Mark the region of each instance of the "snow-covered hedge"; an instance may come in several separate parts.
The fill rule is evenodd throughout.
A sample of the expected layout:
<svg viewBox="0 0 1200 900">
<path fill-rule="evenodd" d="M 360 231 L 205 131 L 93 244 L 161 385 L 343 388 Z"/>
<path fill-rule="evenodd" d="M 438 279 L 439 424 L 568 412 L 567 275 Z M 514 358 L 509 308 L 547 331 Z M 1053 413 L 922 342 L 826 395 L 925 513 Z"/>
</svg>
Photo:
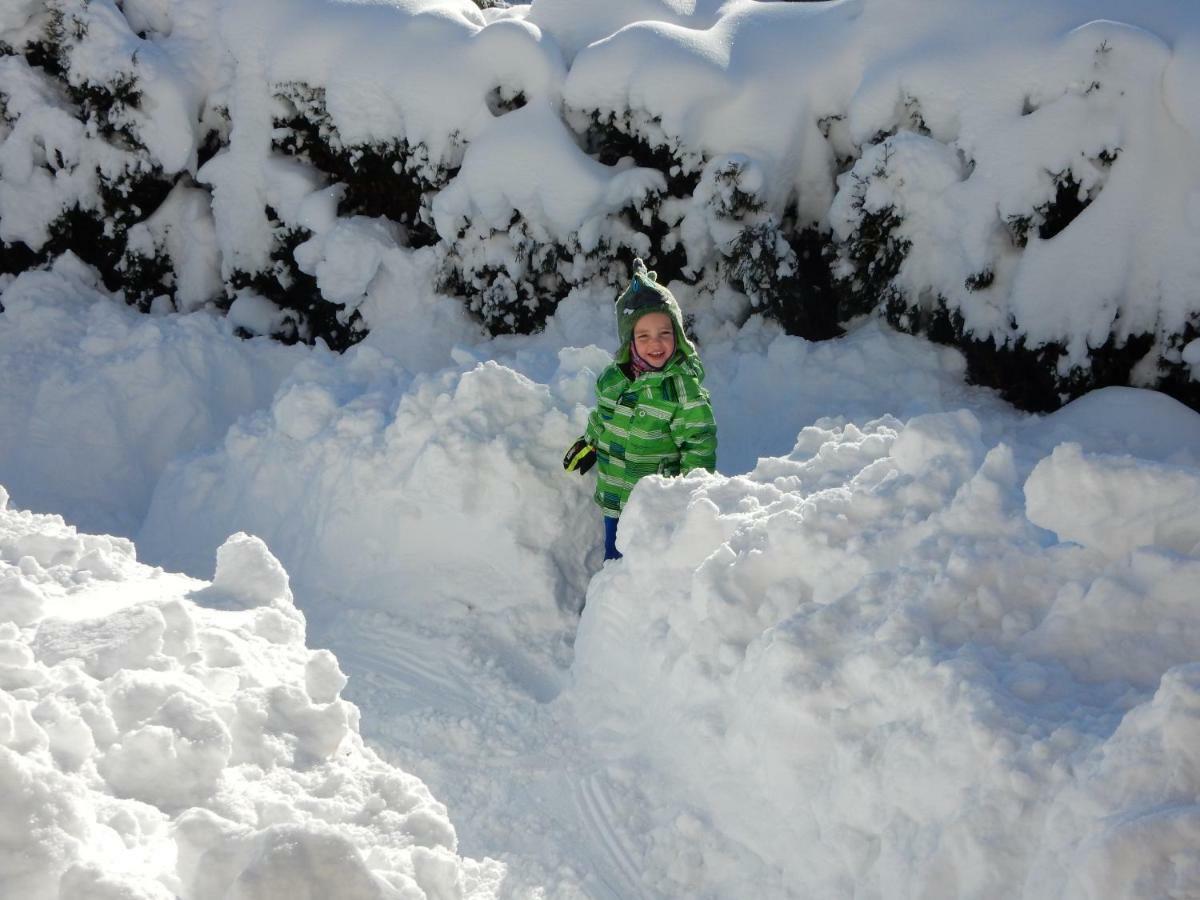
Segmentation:
<svg viewBox="0 0 1200 900">
<path fill-rule="evenodd" d="M 1200 72 L 1200 23 L 1194 13 L 1166 0 L 1129 7 L 1101 0 L 1078 6 L 957 0 L 934 10 L 916 2 L 811 4 L 705 0 L 684 9 L 647 0 L 609 6 L 564 0 L 482 9 L 467 0 L 421 0 L 401 5 L 281 0 L 232 7 L 175 0 L 24 0 L 0 17 L 0 229 L 4 271 L 23 271 L 70 248 L 142 309 L 235 308 L 243 330 L 347 348 L 373 325 L 363 309 L 387 247 L 432 247 L 439 289 L 459 295 L 492 333 L 535 331 L 573 287 L 622 282 L 632 256 L 647 257 L 663 279 L 711 292 L 731 285 L 794 333 L 823 339 L 866 314 L 963 349 L 973 381 L 994 385 L 1022 406 L 1047 410 L 1097 384 L 1157 385 L 1196 406 L 1200 265 L 1190 251 L 1200 230 L 1200 110 L 1188 87 Z"/>
</svg>

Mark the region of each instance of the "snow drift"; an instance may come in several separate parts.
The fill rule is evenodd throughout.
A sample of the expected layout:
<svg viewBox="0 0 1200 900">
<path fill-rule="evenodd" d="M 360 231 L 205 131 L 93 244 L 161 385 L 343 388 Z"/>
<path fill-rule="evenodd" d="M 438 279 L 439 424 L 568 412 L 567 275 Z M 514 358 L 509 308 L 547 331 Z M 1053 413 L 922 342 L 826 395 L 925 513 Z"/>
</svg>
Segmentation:
<svg viewBox="0 0 1200 900">
<path fill-rule="evenodd" d="M 574 698 L 583 721 L 604 742 L 637 744 L 712 804 L 711 813 L 736 839 L 774 861 L 774 872 L 751 892 L 761 896 L 1132 897 L 1194 893 L 1194 850 L 1186 848 L 1199 823 L 1197 754 L 1184 744 L 1197 735 L 1199 638 L 1192 585 L 1200 572 L 1200 539 L 1187 500 L 1200 484 L 1195 441 L 1200 417 L 1163 397 L 1112 394 L 1091 399 L 1087 415 L 1065 409 L 1075 441 L 1048 451 L 1061 426 L 1054 418 L 1025 423 L 998 442 L 968 410 L 854 423 L 826 419 L 804 429 L 787 457 L 764 459 L 746 476 L 657 480 L 639 486 L 622 519 L 619 545 L 626 558 L 592 579 L 576 645 Z M 1166 439 L 1131 457 L 1119 412 L 1133 401 L 1142 431 Z"/>
<path fill-rule="evenodd" d="M 128 540 L 81 534 L 60 519 L 12 509 L 0 488 L 0 778 L 6 803 L 0 815 L 0 881 L 6 896 L 29 898 L 203 898 L 341 897 L 359 900 L 410 897 L 493 897 L 504 879 L 503 865 L 460 858 L 445 809 L 416 778 L 383 764 L 358 738 L 358 710 L 339 696 L 347 681 L 331 653 L 305 648 L 305 618 L 294 606 L 287 575 L 261 541 L 239 533 L 222 545 L 211 584 L 140 565 Z"/>
<path fill-rule="evenodd" d="M 1046 417 L 1019 415 L 963 375 L 1047 409 L 1098 383 L 1161 384 L 1194 402 L 1197 194 L 1196 17 L 1177 3 L 990 4 L 539 1 L 528 7 L 482 11 L 467 3 L 26 2 L 0 9 L 0 304 L 0 477 L 19 507 L 64 513 L 70 522 L 0 506 L 0 777 L 14 803 L 0 813 L 4 889 L 28 897 L 513 896 L 596 897 L 1122 897 L 1198 895 L 1200 634 L 1192 598 L 1200 553 L 1200 418 L 1161 394 L 1124 388 L 1092 392 Z M 695 320 L 721 433 L 720 474 L 639 484 L 620 529 L 625 560 L 602 567 L 587 480 L 563 475 L 557 461 L 581 430 L 595 375 L 611 358 L 611 286 L 633 253 L 652 254 Z M 378 748 L 422 774 L 494 861 L 463 858 L 445 810 L 416 778 L 385 766 L 359 738 L 356 709 L 343 696 L 367 703 Z M 332 655 L 304 647 L 305 628 L 360 653 L 349 684 Z M 848 334 L 819 344 L 784 333 L 754 307 L 794 326 Z M 961 353 L 885 328 L 878 319 L 961 346 Z M 129 536 L 146 558 L 194 576 L 172 575 L 137 563 Z"/>
<path fill-rule="evenodd" d="M 67 261 L 8 284 L 9 434 L 46 436 L 42 455 L 6 440 L 0 461 L 17 497 L 55 487 L 47 502 L 141 524 L 144 554 L 203 575 L 220 549 L 212 585 L 138 566 L 126 540 L 80 536 L 59 520 L 8 510 L 3 603 L 12 748 L 33 814 L 53 822 L 36 868 L 10 874 L 49 896 L 106 878 L 214 897 L 239 881 L 284 878 L 298 840 L 319 877 L 360 878 L 364 892 L 432 877 L 423 852 L 363 832 L 357 799 L 325 805 L 330 766 L 379 766 L 361 746 L 335 662 L 303 648 L 304 623 L 289 599 L 292 584 L 322 635 L 364 654 L 355 664 L 404 665 L 453 696 L 449 709 L 393 709 L 368 670 L 344 689 L 369 700 L 384 747 L 421 746 L 438 795 L 453 793 L 473 831 L 528 864 L 531 842 L 495 824 L 496 811 L 544 829 L 517 779 L 511 796 L 481 773 L 527 771 L 495 749 L 509 733 L 561 752 L 564 729 L 580 729 L 572 761 L 621 773 L 625 881 L 654 896 L 993 895 L 1104 897 L 1193 892 L 1195 673 L 1200 639 L 1191 602 L 1200 532 L 1188 501 L 1200 490 L 1200 417 L 1163 395 L 1123 388 L 1093 393 L 1049 417 L 1018 415 L 987 392 L 963 388 L 960 356 L 871 324 L 838 341 L 812 345 L 764 321 L 729 329 L 715 304 L 694 306 L 722 434 L 721 475 L 644 482 L 620 526 L 625 560 L 599 569 L 599 524 L 584 481 L 561 474 L 558 457 L 581 428 L 594 376 L 608 359 L 609 297 L 577 291 L 539 336 L 484 340 L 420 289 L 369 303 L 414 328 L 381 328 L 346 354 L 269 344 L 271 363 L 209 313 L 144 317 L 119 305 Z M 103 810 L 137 802 L 137 839 L 120 823 L 122 868 L 87 869 Z M 440 873 L 465 887 L 498 883 L 497 864 L 459 861 L 444 813 L 436 814 Z M 166 385 L 207 416 L 198 434 L 146 399 L 145 384 Z M 421 270 L 422 255 L 397 250 L 380 258 L 383 278 L 397 285 Z M 85 425 L 99 395 L 124 427 L 93 434 Z M 561 847 L 525 870 L 523 884 L 562 870 Z M 183 848 L 176 867 L 148 863 L 147 845 Z M 225 537 L 246 530 L 264 535 L 293 578 L 254 539 Z M 561 758 L 520 758 L 531 771 L 558 770 Z M 411 370 L 384 352 L 412 345 Z M 467 702 L 472 684 L 488 684 L 488 702 Z M 50 802 L 75 797 L 69 819 Z M 563 875 L 559 897 L 579 889 Z M 153 435 L 160 453 L 138 452 Z"/>
</svg>

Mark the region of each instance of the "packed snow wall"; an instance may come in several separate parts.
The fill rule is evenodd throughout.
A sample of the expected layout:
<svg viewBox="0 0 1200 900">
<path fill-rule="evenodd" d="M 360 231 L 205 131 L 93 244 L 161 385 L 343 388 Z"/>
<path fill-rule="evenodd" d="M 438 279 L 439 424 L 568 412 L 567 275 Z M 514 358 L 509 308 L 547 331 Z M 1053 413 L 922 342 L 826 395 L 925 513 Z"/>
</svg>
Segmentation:
<svg viewBox="0 0 1200 900">
<path fill-rule="evenodd" d="M 129 540 L 79 533 L 60 518 L 15 510 L 0 487 L 0 781 L 5 799 L 0 812 L 0 880 L 6 897 L 40 900 L 114 898 L 150 900 L 216 900 L 220 898 L 337 897 L 352 900 L 506 897 L 504 864 L 461 857 L 447 812 L 419 779 L 384 763 L 358 737 L 359 710 L 340 696 L 347 681 L 332 653 L 305 647 L 305 618 L 294 605 L 287 574 L 261 541 L 241 533 L 222 544 L 211 583 L 140 565 Z"/>
<path fill-rule="evenodd" d="M 663 896 L 698 895 L 714 884 L 716 896 L 1107 898 L 1195 896 L 1198 891 L 1200 676 L 1194 581 L 1200 574 L 1199 415 L 1161 395 L 1112 387 L 1005 430 L 965 409 L 910 418 L 825 419 L 803 430 L 788 456 L 764 459 L 746 476 L 653 479 L 639 485 L 621 519 L 622 561 L 592 579 L 577 638 L 572 697 L 598 747 L 638 747 L 698 801 L 688 882 L 655 885 Z M 764 864 L 749 883 L 725 856 L 735 846 L 751 847 Z"/>
<path fill-rule="evenodd" d="M 170 0 L 28 0 L 5 6 L 0 22 L 0 271 L 15 274 L 71 250 L 99 271 L 107 287 L 144 310 L 223 309 L 242 332 L 347 347 L 376 325 L 364 303 L 389 248 L 430 247 L 432 283 L 458 296 L 493 333 L 534 331 L 575 286 L 621 283 L 633 256 L 646 257 L 665 280 L 710 293 L 732 285 L 746 300 L 728 310 L 734 322 L 759 309 L 806 338 L 828 338 L 862 315 L 962 348 L 971 380 L 995 386 L 1025 408 L 1048 410 L 1098 384 L 1158 386 L 1196 407 L 1200 263 L 1191 251 L 1200 228 L 1200 110 L 1188 89 L 1200 69 L 1200 23 L 1195 11 L 1165 0 L 1131 7 L 1115 0 L 1003 4 L 961 0 L 935 8 L 914 1 L 635 3 L 611 6 L 561 0 L 482 10 L 467 0 L 414 0 L 396 5 L 284 0 L 238 6 Z"/>
</svg>

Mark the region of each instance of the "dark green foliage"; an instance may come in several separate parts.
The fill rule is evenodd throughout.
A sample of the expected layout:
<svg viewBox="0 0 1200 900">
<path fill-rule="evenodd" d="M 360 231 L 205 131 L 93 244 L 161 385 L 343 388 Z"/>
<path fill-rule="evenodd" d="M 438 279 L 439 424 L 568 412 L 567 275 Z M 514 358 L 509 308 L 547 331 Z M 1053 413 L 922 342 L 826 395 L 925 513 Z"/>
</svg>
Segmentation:
<svg viewBox="0 0 1200 900">
<path fill-rule="evenodd" d="M 522 268 L 515 279 L 506 267 L 487 264 L 469 265 L 455 253 L 448 254 L 439 278 L 438 290 L 465 298 L 468 307 L 490 334 L 526 334 L 539 331 L 571 287 L 558 271 L 558 265 L 570 255 L 565 247 L 539 240 L 529 234 L 525 221 L 515 212 L 503 237 L 511 242 L 513 255 Z"/>
<path fill-rule="evenodd" d="M 23 242 L 17 241 L 10 243 L 0 243 L 0 274 L 16 274 L 36 267 L 41 261 L 41 255 L 33 251 Z"/>
<path fill-rule="evenodd" d="M 98 175 L 103 211 L 82 208 L 77 204 L 63 211 L 50 226 L 50 239 L 40 252 L 41 261 L 46 262 L 69 250 L 98 271 L 106 287 L 112 291 L 126 288 L 132 303 L 137 298 L 169 292 L 169 286 L 161 281 L 132 280 L 122 267 L 122 261 L 126 254 L 125 242 L 129 226 L 142 220 L 159 206 L 171 189 L 172 183 L 163 177 L 161 171 L 156 167 L 145 173 L 124 172 L 118 179 L 110 180 Z M 138 270 L 148 278 L 152 269 Z"/>
<path fill-rule="evenodd" d="M 991 268 L 988 268 L 969 275 L 965 281 L 965 287 L 971 291 L 981 291 L 991 286 L 994 281 L 995 273 Z"/>
<path fill-rule="evenodd" d="M 905 94 L 903 101 L 903 114 L 899 125 L 900 129 L 910 131 L 925 136 L 930 136 L 931 132 L 924 119 L 919 100 L 911 95 Z"/>
<path fill-rule="evenodd" d="M 666 180 L 666 194 L 650 196 L 639 210 L 627 209 L 620 214 L 629 225 L 649 238 L 651 250 L 644 262 L 658 273 L 659 281 L 666 282 L 680 280 L 690 283 L 694 282 L 697 274 L 687 270 L 687 257 L 684 248 L 671 239 L 674 226 L 663 220 L 660 211 L 664 198 L 687 198 L 692 196 L 699 184 L 702 159 L 697 155 L 683 156 L 667 142 L 653 147 L 642 133 L 634 127 L 629 116 L 602 115 L 594 110 L 586 114 L 586 122 L 580 135 L 581 147 L 603 165 L 614 166 L 623 158 L 629 158 L 639 167 L 650 168 L 662 173 Z M 614 258 L 627 272 L 636 254 L 627 248 L 617 247 Z M 658 125 L 658 119 L 651 119 L 652 124 Z"/>
<path fill-rule="evenodd" d="M 171 294 L 174 286 L 174 270 L 173 263 L 168 254 L 160 248 L 156 248 L 156 252 L 151 256 L 127 249 L 117 266 L 125 293 L 126 302 L 143 312 L 148 312 L 157 297 Z"/>
<path fill-rule="evenodd" d="M 212 105 L 205 110 L 201 117 L 201 124 L 203 129 L 203 137 L 197 149 L 197 169 L 201 168 L 224 148 L 228 146 L 232 125 L 228 108 L 222 105 Z"/>
<path fill-rule="evenodd" d="M 217 155 L 223 147 L 227 145 L 227 138 L 215 130 L 210 130 L 206 134 L 197 151 L 197 169 L 203 167 L 206 163 Z"/>
<path fill-rule="evenodd" d="M 646 236 L 652 252 L 603 238 L 585 250 L 576 233 L 554 242 L 517 210 L 504 229 L 481 229 L 466 223 L 448 249 L 439 278 L 438 289 L 462 297 L 490 334 L 529 333 L 538 331 L 574 286 L 597 277 L 616 288 L 625 281 L 634 258 L 641 255 L 663 282 L 696 277 L 686 271 L 686 251 L 672 237 L 673 226 L 660 215 L 664 196 L 653 192 L 636 208 L 628 206 L 611 215 L 634 233 Z M 577 112 L 573 118 L 583 122 L 579 135 L 580 145 L 603 164 L 612 166 L 624 157 L 632 157 L 637 165 L 664 172 L 668 185 L 667 196 L 689 197 L 699 183 L 699 167 L 688 168 L 666 145 L 652 147 L 628 121 Z M 507 243 L 518 273 L 490 262 L 484 246 L 496 240 Z M 493 114 L 501 115 L 524 100 L 519 94 L 510 97 L 497 88 L 488 102 Z"/>
<path fill-rule="evenodd" d="M 512 91 L 502 86 L 498 86 L 490 91 L 485 99 L 490 111 L 494 116 L 498 117 L 524 107 L 528 103 L 523 91 Z"/>
<path fill-rule="evenodd" d="M 628 116 L 621 118 L 611 114 L 605 115 L 591 111 L 581 137 L 583 149 L 604 165 L 613 166 L 623 157 L 630 157 L 637 166 L 654 169 L 663 173 L 667 180 L 667 196 L 682 198 L 691 196 L 698 185 L 703 159 L 697 154 L 686 154 L 668 144 L 653 146 L 632 125 Z M 652 119 L 653 124 L 658 124 L 658 119 Z"/>
<path fill-rule="evenodd" d="M 636 252 L 631 248 L 601 238 L 595 246 L 584 249 L 576 233 L 559 242 L 549 241 L 531 232 L 529 223 L 515 211 L 507 229 L 477 231 L 468 226 L 463 229 L 444 261 L 437 287 L 443 292 L 463 297 L 471 311 L 490 334 L 526 334 L 540 331 L 557 306 L 578 283 L 597 278 L 612 286 L 615 291 L 626 283 Z M 496 239 L 506 241 L 519 269 L 516 277 L 505 267 L 487 263 L 487 252 L 480 252 L 484 245 Z M 626 207 L 616 214 L 632 226 L 639 221 L 637 208 Z M 655 256 L 644 260 L 655 269 Z"/>
<path fill-rule="evenodd" d="M 521 279 L 514 281 L 505 268 L 482 266 L 473 270 L 471 280 L 467 282 L 456 268 L 445 269 L 438 286 L 441 291 L 466 297 L 469 310 L 479 318 L 485 329 L 491 334 L 527 334 L 540 331 L 562 298 L 537 290 L 536 279 Z"/>
<path fill-rule="evenodd" d="M 1004 343 L 998 343 L 991 337 L 981 340 L 966 332 L 961 311 L 948 309 L 944 298 L 940 298 L 922 329 L 931 340 L 958 348 L 967 360 L 967 378 L 970 383 L 996 388 L 1005 400 L 1022 409 L 1037 412 L 1050 412 L 1091 390 L 1107 386 L 1129 384 L 1132 369 L 1151 349 L 1155 338 L 1149 334 L 1134 335 L 1120 341 L 1112 334 L 1103 346 L 1089 349 L 1090 366 L 1085 369 L 1071 369 L 1065 376 L 1059 372 L 1060 359 L 1066 354 L 1065 345 L 1056 342 L 1031 349 L 1022 335 Z"/>
<path fill-rule="evenodd" d="M 1200 338 L 1200 314 L 1195 314 L 1185 325 L 1181 333 L 1171 336 L 1164 358 L 1159 367 L 1160 377 L 1155 387 L 1194 409 L 1200 411 L 1200 381 L 1193 376 L 1191 368 L 1181 358 L 1182 350 L 1190 343 Z"/>
<path fill-rule="evenodd" d="M 812 340 L 824 340 L 844 334 L 842 325 L 856 314 L 843 303 L 843 295 L 837 290 L 830 265 L 834 252 L 831 233 L 819 230 L 814 224 L 803 228 L 787 227 L 782 234 L 791 251 L 793 274 L 779 281 L 774 291 L 764 293 L 763 312 L 778 321 L 788 333 Z"/>
<path fill-rule="evenodd" d="M 49 261 L 68 251 L 74 252 L 81 260 L 97 269 L 106 287 L 113 292 L 121 287 L 121 273 L 116 269 L 124 253 L 124 229 L 118 231 L 110 226 L 111 221 L 97 211 L 84 209 L 75 204 L 60 214 L 49 227 L 50 239 L 42 248 L 41 254 L 44 261 Z"/>
<path fill-rule="evenodd" d="M 618 215 L 632 228 L 649 238 L 650 252 L 642 257 L 647 266 L 658 274 L 658 279 L 664 283 L 677 280 L 690 284 L 695 282 L 696 275 L 687 270 L 687 255 L 683 246 L 672 238 L 673 229 L 662 217 L 660 213 L 663 199 L 662 195 L 650 195 L 639 208 L 626 207 Z M 640 255 L 629 247 L 619 246 L 612 249 L 612 257 L 617 263 L 616 269 L 620 272 L 627 273 L 632 270 L 633 261 Z"/>
<path fill-rule="evenodd" d="M 312 344 L 320 339 L 337 352 L 343 351 L 361 340 L 366 334 L 365 324 L 356 309 L 343 322 L 339 316 L 345 306 L 327 301 L 320 292 L 315 279 L 297 268 L 294 257 L 294 249 L 311 236 L 311 232 L 301 228 L 289 228 L 278 221 L 275 211 L 268 208 L 267 213 L 271 220 L 275 242 L 270 268 L 259 272 L 234 271 L 227 287 L 227 297 L 218 304 L 227 310 L 238 290 L 249 289 L 273 302 L 286 313 L 282 323 L 271 337 L 289 344 L 300 342 Z"/>
<path fill-rule="evenodd" d="M 731 285 L 749 297 L 754 308 L 781 323 L 787 332 L 815 340 L 825 339 L 843 333 L 840 324 L 845 311 L 839 304 L 840 294 L 835 291 L 829 261 L 832 257 L 831 234 L 819 232 L 815 223 L 799 228 L 794 207 L 790 208 L 781 220 L 766 211 L 764 201 L 744 185 L 750 166 L 749 159 L 731 158 L 713 172 L 713 190 L 707 206 L 715 217 L 741 226 L 735 238 L 722 251 L 726 276 Z"/>
<path fill-rule="evenodd" d="M 46 74 L 56 78 L 64 79 L 68 66 L 65 45 L 66 33 L 64 13 L 56 6 L 49 6 L 46 25 L 41 36 L 27 44 L 24 49 L 24 55 L 29 65 L 42 68 Z"/>
<path fill-rule="evenodd" d="M 87 82 L 81 85 L 68 85 L 68 94 L 79 107 L 82 119 L 89 129 L 111 141 L 127 148 L 145 149 L 134 131 L 130 111 L 137 108 L 142 100 L 136 77 L 131 73 L 119 73 L 108 83 Z"/>
<path fill-rule="evenodd" d="M 141 221 L 158 209 L 174 186 L 174 182 L 166 177 L 159 166 L 151 165 L 140 171 L 129 169 L 112 179 L 99 175 L 99 190 L 104 209 L 111 211 L 112 220 L 122 232 L 136 222 Z"/>
<path fill-rule="evenodd" d="M 1056 193 L 1053 199 L 1037 209 L 1039 219 L 1038 232 L 1041 240 L 1050 240 L 1066 228 L 1091 202 L 1091 198 L 1081 191 L 1078 183 L 1071 172 L 1064 172 L 1055 176 Z"/>
<path fill-rule="evenodd" d="M 842 245 L 845 257 L 854 265 L 856 275 L 847 285 L 846 309 L 853 315 L 869 312 L 876 305 L 874 298 L 884 296 L 892 290 L 892 283 L 911 247 L 911 241 L 896 236 L 895 232 L 901 221 L 891 205 L 879 209 L 864 212 L 860 227 L 851 238 Z"/>
<path fill-rule="evenodd" d="M 433 164 L 424 145 L 412 145 L 402 139 L 345 147 L 327 110 L 324 90 L 300 83 L 289 83 L 278 86 L 277 93 L 289 113 L 275 121 L 275 146 L 280 152 L 302 158 L 345 187 L 338 205 L 338 216 L 384 217 L 404 227 L 409 247 L 431 246 L 439 240 L 428 211 L 432 196 L 457 172 Z"/>
<path fill-rule="evenodd" d="M 1033 215 L 1011 215 L 1005 218 L 1005 226 L 1014 245 L 1019 248 L 1023 248 L 1027 246 L 1029 232 L 1034 224 Z"/>
<path fill-rule="evenodd" d="M 431 198 L 456 172 L 431 161 L 425 145 L 414 145 L 401 138 L 369 144 L 345 145 L 328 111 L 324 89 L 300 83 L 287 83 L 275 87 L 283 112 L 275 119 L 274 145 L 278 151 L 304 160 L 342 186 L 337 215 L 386 218 L 401 226 L 406 245 L 414 247 L 430 246 L 439 240 L 430 215 Z M 276 250 L 272 253 L 273 265 L 269 272 L 237 274 L 231 284 L 232 289 L 248 287 L 293 313 L 278 338 L 288 342 L 324 340 L 333 350 L 342 351 L 366 335 L 366 326 L 357 310 L 345 318 L 343 306 L 324 300 L 314 279 L 297 269 L 291 251 L 310 235 L 304 229 L 290 229 L 276 221 Z M 273 211 L 268 210 L 269 218 L 277 219 Z"/>
<path fill-rule="evenodd" d="M 849 170 L 855 162 L 857 150 L 849 136 L 845 123 L 845 115 L 836 114 L 823 117 L 817 120 L 817 126 L 828 143 L 836 158 L 836 171 L 839 175 Z"/>
<path fill-rule="evenodd" d="M 1079 183 L 1070 170 L 1051 175 L 1055 190 L 1054 198 L 1036 207 L 1030 214 L 1008 216 L 1006 222 L 1011 238 L 1017 247 L 1024 248 L 1027 244 L 1029 232 L 1036 227 L 1039 238 L 1048 241 L 1061 232 L 1091 204 L 1094 196 L 1082 191 Z"/>
<path fill-rule="evenodd" d="M 50 2 L 41 35 L 24 47 L 25 60 L 58 82 L 93 139 L 105 141 L 121 151 L 124 168 L 115 172 L 95 170 L 95 186 L 100 197 L 98 208 L 91 208 L 92 201 L 68 205 L 48 227 L 49 240 L 36 254 L 22 244 L 5 247 L 3 266 L 14 272 L 45 263 L 68 250 L 96 269 L 108 290 L 124 290 L 129 302 L 146 309 L 153 297 L 170 292 L 174 274 L 165 258 L 144 261 L 126 249 L 127 230 L 156 211 L 172 188 L 174 181 L 151 159 L 135 130 L 133 113 L 142 101 L 141 92 L 133 72 L 116 72 L 108 82 L 73 83 L 70 78 L 71 50 L 87 36 L 79 18 L 65 15 L 61 4 Z M 55 153 L 46 163 L 53 172 L 68 169 L 66 161 Z"/>
<path fill-rule="evenodd" d="M 842 316 L 827 259 L 827 250 L 830 236 L 813 226 L 797 231 L 784 229 L 769 221 L 743 229 L 731 249 L 729 271 L 735 286 L 748 296 L 756 308 L 782 325 L 787 333 L 813 340 L 827 339 L 844 333 L 840 323 Z"/>
<path fill-rule="evenodd" d="M 853 174 L 852 207 L 859 212 L 857 228 L 838 247 L 838 257 L 849 266 L 853 274 L 836 279 L 837 289 L 841 295 L 839 303 L 843 320 L 870 312 L 880 304 L 884 304 L 889 320 L 903 330 L 912 330 L 918 326 L 910 322 L 913 312 L 896 309 L 896 305 L 904 303 L 893 283 L 911 247 L 909 239 L 897 236 L 896 232 L 902 221 L 894 206 L 890 205 L 875 209 L 868 209 L 865 202 L 871 178 L 885 178 L 891 157 L 886 151 L 869 178 Z"/>
</svg>

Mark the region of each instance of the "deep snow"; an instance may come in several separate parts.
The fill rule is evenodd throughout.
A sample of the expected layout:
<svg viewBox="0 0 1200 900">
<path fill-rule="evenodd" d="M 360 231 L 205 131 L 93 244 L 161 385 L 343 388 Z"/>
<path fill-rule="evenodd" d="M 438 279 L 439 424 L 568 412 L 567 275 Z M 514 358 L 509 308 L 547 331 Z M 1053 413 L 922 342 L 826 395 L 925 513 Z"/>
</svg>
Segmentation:
<svg viewBox="0 0 1200 900">
<path fill-rule="evenodd" d="M 228 321 L 202 314 L 143 317 L 102 294 L 70 260 L 7 285 L 0 346 L 8 381 L 0 472 L 18 505 L 54 504 L 72 521 L 110 522 L 136 537 L 142 557 L 192 576 L 172 576 L 135 564 L 127 542 L 77 536 L 59 521 L 10 510 L 5 589 L 12 723 L 8 745 L 17 769 L 60 780 L 93 807 L 129 796 L 152 806 L 146 840 L 190 847 L 191 804 L 238 823 L 203 832 L 240 841 L 218 881 L 261 879 L 263 898 L 291 891 L 261 829 L 308 806 L 299 793 L 235 815 L 224 798 L 255 765 L 293 780 L 337 746 L 378 767 L 357 739 L 334 658 L 302 649 L 303 627 L 287 624 L 286 653 L 331 673 L 304 688 L 263 689 L 287 709 L 263 708 L 252 744 L 237 751 L 245 704 L 201 696 L 209 741 L 158 701 L 135 714 L 107 699 L 112 725 L 52 729 L 34 713 L 68 678 L 106 697 L 146 666 L 189 684 L 252 636 L 221 619 L 248 605 L 293 624 L 285 567 L 314 644 L 335 651 L 370 745 L 446 802 L 444 875 L 489 896 L 923 896 L 1132 897 L 1194 894 L 1200 629 L 1192 605 L 1200 535 L 1200 417 L 1165 396 L 1132 389 L 1105 389 L 1044 418 L 1016 413 L 988 392 L 963 386 L 959 355 L 868 323 L 841 340 L 812 345 L 757 319 L 737 330 L 692 300 L 721 430 L 720 474 L 640 484 L 621 523 L 622 562 L 599 565 L 599 522 L 585 480 L 561 472 L 560 453 L 581 429 L 594 377 L 612 351 L 610 296 L 577 292 L 540 336 L 482 341 L 456 306 L 419 286 L 427 253 L 390 252 L 381 262 L 388 286 L 369 301 L 410 328 L 380 331 L 346 355 L 237 340 Z M 323 820 L 364 859 L 366 884 L 420 877 L 406 838 L 347 829 L 345 810 Z M 206 897 L 186 850 L 176 865 L 144 860 L 105 875 Z M 38 878 L 105 853 L 93 829 L 62 825 L 75 839 Z M 431 310 L 420 355 L 398 356 L 421 307 Z M 295 664 L 264 663 L 253 684 L 292 684 Z M 146 741 L 176 742 L 168 763 L 146 765 L 159 752 L 128 749 Z M 121 427 L 93 428 L 97 396 Z M 200 642 L 186 636 L 220 626 L 235 634 Z M 322 714 L 344 723 L 331 731 L 306 722 Z M 42 847 L 32 832 L 15 846 Z"/>
<path fill-rule="evenodd" d="M 163 0 L 93 1 L 74 67 L 79 78 L 131 68 L 154 77 L 151 101 L 133 124 L 157 161 L 213 190 L 182 186 L 131 242 L 166 242 L 178 273 L 176 300 L 136 314 L 69 253 L 44 271 L 0 276 L 0 774 L 0 895 L 52 898 L 285 898 L 1196 897 L 1200 893 L 1200 627 L 1194 601 L 1200 556 L 1200 416 L 1159 394 L 1126 388 L 1097 391 L 1046 417 L 1021 414 L 965 381 L 962 356 L 863 319 L 839 340 L 816 344 L 785 335 L 728 288 L 672 285 L 694 322 L 720 428 L 719 473 L 639 484 L 621 524 L 622 561 L 603 565 L 588 479 L 562 473 L 560 455 L 582 430 L 594 379 L 615 350 L 608 289 L 577 287 L 537 336 L 486 339 L 459 301 L 432 292 L 444 249 L 404 250 L 388 221 L 336 215 L 337 193 L 316 171 L 271 151 L 272 81 L 320 84 L 343 138 L 424 140 L 430 168 L 462 166 L 430 210 L 439 235 L 477 262 L 520 268 L 505 228 L 515 211 L 551 239 L 576 239 L 578 283 L 596 273 L 585 252 L 607 241 L 641 251 L 646 235 L 623 233 L 609 214 L 661 192 L 661 174 L 626 163 L 604 168 L 581 152 L 559 106 L 636 113 L 636 127 L 697 153 L 698 194 L 666 201 L 673 234 L 697 268 L 729 237 L 716 172 L 733 161 L 777 213 L 795 187 L 830 228 L 849 234 L 863 213 L 899 207 L 912 252 L 898 277 L 958 305 L 977 329 L 1068 341 L 1067 368 L 1115 328 L 1177 333 L 1192 311 L 1199 212 L 1196 14 L 1182 4 L 1086 2 L 939 5 L 848 0 L 818 4 L 636 0 L 588 6 L 565 0 L 485 13 L 464 2 L 206 4 Z M 95 170 L 129 161 L 84 129 L 22 57 L 0 57 L 9 114 L 0 127 L 0 238 L 39 244 L 63 202 L 96 200 Z M 223 317 L 205 304 L 224 275 L 266 259 L 265 207 L 313 233 L 295 255 L 326 296 L 362 313 L 371 335 L 344 355 L 236 335 L 269 331 L 279 310 L 246 291 Z M 1094 201 L 1068 231 L 1017 251 L 1001 223 L 1043 202 L 1066 166 Z M 199 121 L 218 104 L 231 112 L 230 144 L 198 170 Z M 840 149 L 907 122 L 833 183 Z M 21 35 L 35 4 L 0 5 L 0 32 Z M 529 102 L 500 116 L 483 99 L 497 85 Z M 771 104 L 779 83 L 798 85 L 786 116 Z M 966 279 L 991 267 L 991 293 L 966 291 Z M 430 80 L 406 79 L 405 59 L 421 61 Z M 1196 345 L 1161 349 L 1200 366 Z"/>
</svg>

